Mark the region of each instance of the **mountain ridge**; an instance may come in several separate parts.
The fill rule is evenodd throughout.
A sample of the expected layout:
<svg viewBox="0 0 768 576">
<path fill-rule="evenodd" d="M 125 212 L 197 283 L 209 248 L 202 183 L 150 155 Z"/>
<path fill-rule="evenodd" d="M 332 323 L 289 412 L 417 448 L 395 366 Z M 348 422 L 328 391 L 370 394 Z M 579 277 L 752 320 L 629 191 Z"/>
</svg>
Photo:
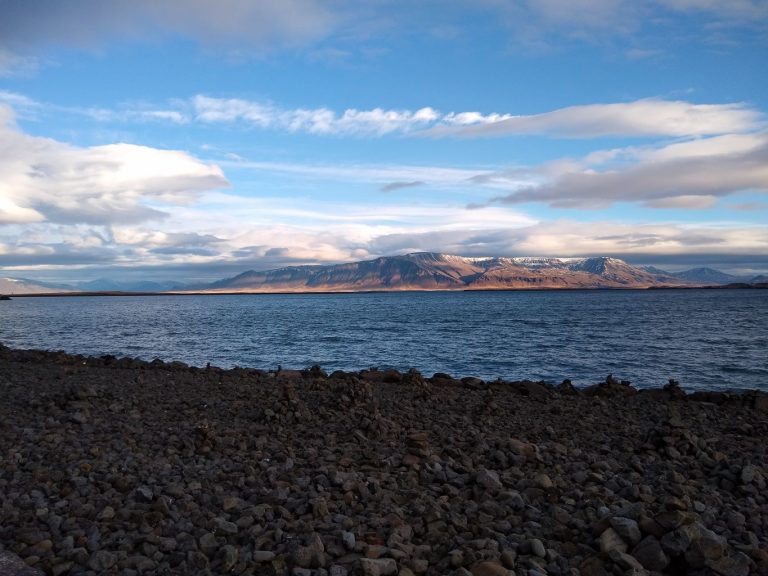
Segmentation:
<svg viewBox="0 0 768 576">
<path fill-rule="evenodd" d="M 293 265 L 263 271 L 249 270 L 235 276 L 208 283 L 186 284 L 176 281 L 154 282 L 150 281 L 122 282 L 104 278 L 70 284 L 54 284 L 19 278 L 0 278 L 0 294 L 19 295 L 25 294 L 134 292 L 171 293 L 233 293 L 397 291 L 416 290 L 482 290 L 686 287 L 758 283 L 760 275 L 753 278 L 731 275 L 711 268 L 701 267 L 679 272 L 670 272 L 650 266 L 633 266 L 620 259 L 606 256 L 588 257 L 511 257 L 499 256 L 469 257 L 433 252 L 415 252 L 360 261 L 325 265 Z"/>
<path fill-rule="evenodd" d="M 430 252 L 420 252 L 403 255 L 387 256 L 358 262 L 321 266 L 293 266 L 264 271 L 248 271 L 231 278 L 218 281 L 200 290 L 204 292 L 346 291 L 451 290 L 535 289 L 580 288 L 640 288 L 685 285 L 689 284 L 671 275 L 652 274 L 618 259 L 609 257 L 563 258 L 525 257 L 467 257 Z"/>
</svg>

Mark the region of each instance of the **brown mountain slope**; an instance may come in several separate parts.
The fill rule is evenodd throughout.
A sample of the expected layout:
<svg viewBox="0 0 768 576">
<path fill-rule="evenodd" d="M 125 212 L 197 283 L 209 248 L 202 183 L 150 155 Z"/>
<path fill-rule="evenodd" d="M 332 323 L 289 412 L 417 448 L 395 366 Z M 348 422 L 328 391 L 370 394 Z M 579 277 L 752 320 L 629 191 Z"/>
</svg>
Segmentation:
<svg viewBox="0 0 768 576">
<path fill-rule="evenodd" d="M 261 272 L 249 271 L 233 278 L 220 281 L 205 288 L 205 292 L 330 292 L 381 290 L 391 291 L 406 290 L 445 290 L 559 288 L 644 288 L 654 286 L 686 285 L 680 279 L 647 272 L 614 258 L 580 258 L 568 259 L 546 258 L 470 258 L 434 253 L 415 253 L 406 255 L 378 258 L 373 260 L 326 266 L 299 266 Z"/>
</svg>

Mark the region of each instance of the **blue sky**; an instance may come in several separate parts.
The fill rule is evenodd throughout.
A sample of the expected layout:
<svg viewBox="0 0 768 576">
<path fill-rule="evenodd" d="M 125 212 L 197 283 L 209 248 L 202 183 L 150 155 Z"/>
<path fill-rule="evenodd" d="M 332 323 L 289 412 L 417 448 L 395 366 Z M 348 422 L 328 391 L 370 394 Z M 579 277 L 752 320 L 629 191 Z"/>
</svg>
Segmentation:
<svg viewBox="0 0 768 576">
<path fill-rule="evenodd" d="M 695 0 L 503 0 L 436 2 L 286 0 L 280 3 L 251 0 L 138 0 L 128 3 L 93 0 L 0 0 L 0 275 L 64 281 L 99 278 L 203 280 L 290 264 L 337 262 L 424 250 L 470 255 L 613 256 L 673 270 L 706 264 L 741 274 L 768 271 L 768 74 L 768 2 Z"/>
</svg>

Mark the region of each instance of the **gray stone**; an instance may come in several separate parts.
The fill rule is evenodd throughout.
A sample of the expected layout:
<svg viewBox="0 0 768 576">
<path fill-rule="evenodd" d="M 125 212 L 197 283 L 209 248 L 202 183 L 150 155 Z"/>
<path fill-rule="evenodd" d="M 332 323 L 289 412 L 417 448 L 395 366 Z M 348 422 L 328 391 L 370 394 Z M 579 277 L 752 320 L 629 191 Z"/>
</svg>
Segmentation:
<svg viewBox="0 0 768 576">
<path fill-rule="evenodd" d="M 341 535 L 342 541 L 344 545 L 347 550 L 354 550 L 356 543 L 356 539 L 354 533 L 347 531 L 342 531 Z"/>
<path fill-rule="evenodd" d="M 511 572 L 496 562 L 484 561 L 473 566 L 471 570 L 472 576 L 508 576 Z"/>
<path fill-rule="evenodd" d="M 330 567 L 329 574 L 331 576 L 348 576 L 348 570 L 343 566 L 336 564 Z"/>
<path fill-rule="evenodd" d="M 263 550 L 257 550 L 252 552 L 252 557 L 253 561 L 258 563 L 271 562 L 275 557 L 275 553 L 271 551 Z"/>
<path fill-rule="evenodd" d="M 3 576 L 44 576 L 43 572 L 28 566 L 21 558 L 9 551 L 0 551 L 0 574 Z"/>
<path fill-rule="evenodd" d="M 610 519 L 610 524 L 613 529 L 625 542 L 631 546 L 634 546 L 639 543 L 642 538 L 642 534 L 638 524 L 635 520 L 629 518 L 617 516 Z"/>
<path fill-rule="evenodd" d="M 543 558 L 546 556 L 546 549 L 543 543 L 540 539 L 532 539 L 528 541 L 531 552 L 536 556 Z"/>
<path fill-rule="evenodd" d="M 500 490 L 504 487 L 497 472 L 485 469 L 481 469 L 476 476 L 476 482 L 483 487 L 490 490 Z"/>
<path fill-rule="evenodd" d="M 514 569 L 517 557 L 517 552 L 512 549 L 504 549 L 499 558 L 502 563 L 505 567 L 509 569 Z"/>
<path fill-rule="evenodd" d="M 604 554 L 608 554 L 613 550 L 620 552 L 626 552 L 628 548 L 627 544 L 613 528 L 607 528 L 601 535 L 599 538 L 600 551 Z"/>
<path fill-rule="evenodd" d="M 104 550 L 100 550 L 93 553 L 88 561 L 88 567 L 100 574 L 101 573 L 107 571 L 117 563 L 117 556 L 109 551 Z"/>
<path fill-rule="evenodd" d="M 221 548 L 222 564 L 222 568 L 225 572 L 229 572 L 237 563 L 239 557 L 239 553 L 238 549 L 231 545 L 226 545 Z"/>
<path fill-rule="evenodd" d="M 205 554 L 210 557 L 213 553 L 218 547 L 218 542 L 215 535 L 209 532 L 201 536 L 198 541 L 200 550 Z"/>
<path fill-rule="evenodd" d="M 752 483 L 755 477 L 757 470 L 756 466 L 748 465 L 742 468 L 740 476 L 741 482 L 744 484 L 748 484 Z"/>
<path fill-rule="evenodd" d="M 707 566 L 711 568 L 713 571 L 722 576 L 748 576 L 750 569 L 750 560 L 743 552 L 737 552 L 734 555 L 707 562 Z"/>
<path fill-rule="evenodd" d="M 647 536 L 633 549 L 632 554 L 646 569 L 653 571 L 662 571 L 669 563 L 669 559 L 664 552 L 658 540 L 653 536 Z"/>
<path fill-rule="evenodd" d="M 693 541 L 698 535 L 695 525 L 684 525 L 664 535 L 660 541 L 662 548 L 668 553 L 673 556 L 684 554 L 688 549 Z"/>
<path fill-rule="evenodd" d="M 550 477 L 546 474 L 538 474 L 534 479 L 535 486 L 544 490 L 549 490 L 553 488 L 554 484 Z"/>
<path fill-rule="evenodd" d="M 644 571 L 644 568 L 637 559 L 630 555 L 617 549 L 612 549 L 608 554 L 609 558 L 616 564 L 625 570 L 639 570 Z"/>
<path fill-rule="evenodd" d="M 153 500 L 154 495 L 152 489 L 147 486 L 141 486 L 136 489 L 136 497 L 138 501 L 149 502 Z"/>
<path fill-rule="evenodd" d="M 367 558 L 361 558 L 359 561 L 364 575 L 369 576 L 386 576 L 398 574 L 397 564 L 394 559 L 388 558 L 379 558 L 375 559 Z"/>
<path fill-rule="evenodd" d="M 223 518 L 215 518 L 216 532 L 221 534 L 232 535 L 237 534 L 239 530 L 236 524 L 227 520 Z"/>
</svg>

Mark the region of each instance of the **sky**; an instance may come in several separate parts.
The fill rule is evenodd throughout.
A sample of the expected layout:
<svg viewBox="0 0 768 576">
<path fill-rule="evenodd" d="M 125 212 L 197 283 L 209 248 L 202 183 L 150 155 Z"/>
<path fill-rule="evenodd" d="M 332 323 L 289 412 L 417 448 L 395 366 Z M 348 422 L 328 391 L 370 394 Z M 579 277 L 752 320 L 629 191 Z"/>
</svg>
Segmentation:
<svg viewBox="0 0 768 576">
<path fill-rule="evenodd" d="M 207 0 L 0 0 L 0 276 L 67 282 L 97 279 L 205 281 L 288 265 L 344 262 L 419 251 L 434 251 L 470 256 L 609 256 L 673 271 L 704 265 L 743 275 L 768 272 L 768 0 L 483 0 L 425 1 Z"/>
</svg>

